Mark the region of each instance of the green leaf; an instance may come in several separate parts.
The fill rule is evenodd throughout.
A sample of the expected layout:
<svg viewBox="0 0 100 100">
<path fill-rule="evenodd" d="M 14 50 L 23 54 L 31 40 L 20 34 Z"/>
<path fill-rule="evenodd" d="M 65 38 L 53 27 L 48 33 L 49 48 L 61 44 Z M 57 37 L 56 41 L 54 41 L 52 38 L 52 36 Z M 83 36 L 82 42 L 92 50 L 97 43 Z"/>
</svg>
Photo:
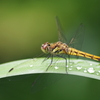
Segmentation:
<svg viewBox="0 0 100 100">
<path fill-rule="evenodd" d="M 60 57 L 58 61 L 58 58 L 54 58 L 52 65 L 48 68 L 49 64 L 50 66 L 51 59 L 49 59 L 43 62 L 43 60 L 46 58 L 35 58 L 33 59 L 29 59 L 16 61 L 10 62 L 3 64 L 0 65 L 0 78 L 7 77 L 9 77 L 19 75 L 29 74 L 44 73 L 52 73 L 67 74 L 67 73 L 70 74 L 78 75 L 82 76 L 87 77 L 98 79 L 100 79 L 100 66 L 99 62 L 91 61 L 88 60 L 74 59 L 71 58 L 70 60 L 70 64 L 69 62 L 65 68 L 65 60 L 61 58 Z M 48 69 L 46 72 L 47 67 Z M 67 71 L 66 69 L 67 66 Z"/>
</svg>

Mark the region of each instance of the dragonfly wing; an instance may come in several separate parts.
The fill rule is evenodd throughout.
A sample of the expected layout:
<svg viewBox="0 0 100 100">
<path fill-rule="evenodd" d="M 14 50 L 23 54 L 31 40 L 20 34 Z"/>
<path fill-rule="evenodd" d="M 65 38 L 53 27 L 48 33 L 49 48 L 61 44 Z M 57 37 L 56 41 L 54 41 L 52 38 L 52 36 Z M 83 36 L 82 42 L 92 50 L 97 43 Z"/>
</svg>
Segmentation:
<svg viewBox="0 0 100 100">
<path fill-rule="evenodd" d="M 77 30 L 75 34 L 71 39 L 68 45 L 71 47 L 75 48 L 79 50 L 83 49 L 82 48 L 82 46 L 84 38 L 84 32 L 85 28 L 84 30 L 84 25 L 81 23 Z"/>
<path fill-rule="evenodd" d="M 66 43 L 67 43 L 67 39 L 65 37 L 63 33 L 64 33 L 61 26 L 60 22 L 58 17 L 56 15 L 56 23 L 58 31 L 58 40 L 63 42 Z"/>
<path fill-rule="evenodd" d="M 54 82 L 55 83 L 64 77 L 63 75 L 59 74 L 49 74 L 45 73 L 41 75 L 42 74 L 40 74 L 33 83 L 32 86 L 32 92 L 35 93 L 40 91 L 50 86 L 51 84 L 52 86 Z"/>
</svg>

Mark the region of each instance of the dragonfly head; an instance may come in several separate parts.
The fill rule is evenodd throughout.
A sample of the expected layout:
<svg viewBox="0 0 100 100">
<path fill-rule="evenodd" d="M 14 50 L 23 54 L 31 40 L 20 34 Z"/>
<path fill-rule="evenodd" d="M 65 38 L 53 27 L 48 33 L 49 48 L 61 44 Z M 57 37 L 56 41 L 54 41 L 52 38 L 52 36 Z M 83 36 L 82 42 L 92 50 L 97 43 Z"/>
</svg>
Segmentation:
<svg viewBox="0 0 100 100">
<path fill-rule="evenodd" d="M 47 54 L 48 52 L 49 54 L 49 51 L 50 43 L 46 42 L 47 43 L 42 44 L 41 49 L 43 52 Z"/>
</svg>

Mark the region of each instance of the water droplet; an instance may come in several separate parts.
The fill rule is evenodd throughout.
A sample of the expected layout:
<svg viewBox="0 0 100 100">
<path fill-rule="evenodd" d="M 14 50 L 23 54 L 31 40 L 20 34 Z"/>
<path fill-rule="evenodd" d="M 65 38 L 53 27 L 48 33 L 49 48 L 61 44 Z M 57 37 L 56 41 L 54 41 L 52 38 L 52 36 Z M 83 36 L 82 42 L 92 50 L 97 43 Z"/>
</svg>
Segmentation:
<svg viewBox="0 0 100 100">
<path fill-rule="evenodd" d="M 67 69 L 72 70 L 72 68 L 69 68 Z"/>
<path fill-rule="evenodd" d="M 33 65 L 30 65 L 30 67 L 33 67 Z"/>
<path fill-rule="evenodd" d="M 92 63 L 89 65 L 92 66 Z"/>
<path fill-rule="evenodd" d="M 96 73 L 96 75 L 99 75 L 99 73 Z"/>
<path fill-rule="evenodd" d="M 84 70 L 85 74 L 87 71 L 85 68 Z"/>
<path fill-rule="evenodd" d="M 75 68 L 77 68 L 79 70 L 83 68 L 80 66 Z"/>
<path fill-rule="evenodd" d="M 94 73 L 96 71 L 92 68 L 88 68 L 88 70 L 86 70 L 90 73 Z"/>
<path fill-rule="evenodd" d="M 58 67 L 56 66 L 53 68 L 58 69 Z"/>
<path fill-rule="evenodd" d="M 70 67 L 68 65 L 65 67 Z"/>
</svg>

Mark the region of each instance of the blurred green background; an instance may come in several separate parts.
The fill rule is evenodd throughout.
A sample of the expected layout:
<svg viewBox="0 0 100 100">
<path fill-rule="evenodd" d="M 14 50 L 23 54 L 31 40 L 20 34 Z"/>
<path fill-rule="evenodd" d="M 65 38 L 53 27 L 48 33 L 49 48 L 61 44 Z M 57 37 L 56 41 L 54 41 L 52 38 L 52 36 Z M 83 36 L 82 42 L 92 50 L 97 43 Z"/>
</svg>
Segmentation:
<svg viewBox="0 0 100 100">
<path fill-rule="evenodd" d="M 75 33 L 80 23 L 83 23 L 85 27 L 85 34 L 84 38 L 83 49 L 82 50 L 89 53 L 97 55 L 100 55 L 100 27 L 100 1 L 98 0 L 49 0 L 51 1 L 43 0 L 0 0 L 0 63 L 8 62 L 10 61 L 24 59 L 28 58 L 32 58 L 42 53 L 40 49 L 42 43 L 47 42 L 56 42 L 58 39 L 57 34 L 57 30 L 55 20 L 55 18 L 56 14 L 59 18 L 62 24 L 64 31 L 65 29 L 66 36 L 70 35 L 71 33 Z M 72 99 L 79 100 L 77 99 L 86 100 L 99 100 L 100 88 L 99 89 L 100 82 L 97 80 L 76 76 L 67 75 L 60 81 L 56 83 L 44 90 L 35 94 L 32 94 L 30 90 L 32 82 L 33 82 L 34 78 L 37 75 L 34 75 L 33 78 L 31 77 L 28 78 L 23 81 L 11 81 L 5 80 L 4 83 L 2 79 L 0 82 L 0 99 L 5 100 L 9 99 L 12 100 L 32 100 L 30 99 L 37 100 L 42 99 L 42 100 L 46 99 L 51 100 L 51 99 L 55 100 L 56 99 L 61 100 L 61 99 L 65 100 L 67 99 L 74 100 Z"/>
</svg>

